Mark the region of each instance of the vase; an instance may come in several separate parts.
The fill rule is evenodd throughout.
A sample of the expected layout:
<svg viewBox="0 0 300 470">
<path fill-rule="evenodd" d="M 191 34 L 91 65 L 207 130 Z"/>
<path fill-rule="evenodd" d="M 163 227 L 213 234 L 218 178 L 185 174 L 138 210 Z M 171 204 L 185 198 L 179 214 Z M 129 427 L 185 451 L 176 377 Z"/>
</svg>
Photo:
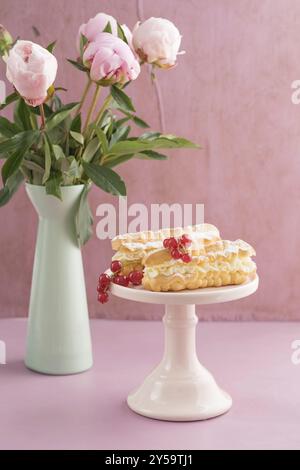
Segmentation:
<svg viewBox="0 0 300 470">
<path fill-rule="evenodd" d="M 84 185 L 62 187 L 62 201 L 55 197 L 47 194 L 44 186 L 26 184 L 26 191 L 39 217 L 39 221 L 32 280 L 25 364 L 30 369 L 44 374 L 62 375 L 79 373 L 91 368 L 93 362 L 92 355 L 90 331 L 84 274 L 81 251 L 76 237 L 75 222 L 76 213 Z"/>
</svg>

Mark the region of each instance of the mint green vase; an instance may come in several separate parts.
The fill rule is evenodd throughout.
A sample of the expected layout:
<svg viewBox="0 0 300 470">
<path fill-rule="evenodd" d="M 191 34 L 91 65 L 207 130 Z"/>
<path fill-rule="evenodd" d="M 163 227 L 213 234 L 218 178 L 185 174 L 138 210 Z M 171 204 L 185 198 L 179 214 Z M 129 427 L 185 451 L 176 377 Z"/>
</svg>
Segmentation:
<svg viewBox="0 0 300 470">
<path fill-rule="evenodd" d="M 27 367 L 37 372 L 48 374 L 61 375 L 79 373 L 91 368 L 93 361 L 84 274 L 81 251 L 76 238 L 75 223 L 75 215 L 78 207 L 80 196 L 84 187 L 83 185 L 62 187 L 62 201 L 46 194 L 45 187 L 27 184 L 26 189 L 28 195 L 39 216 L 39 222 L 33 271 L 30 302 L 28 331 L 25 363 Z"/>
</svg>

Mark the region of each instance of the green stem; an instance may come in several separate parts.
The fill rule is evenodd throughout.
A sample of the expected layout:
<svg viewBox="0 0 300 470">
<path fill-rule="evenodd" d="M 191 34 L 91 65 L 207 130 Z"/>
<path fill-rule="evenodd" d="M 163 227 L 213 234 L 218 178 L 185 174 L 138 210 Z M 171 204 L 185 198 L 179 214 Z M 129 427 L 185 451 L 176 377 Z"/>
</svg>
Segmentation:
<svg viewBox="0 0 300 470">
<path fill-rule="evenodd" d="M 38 107 L 40 108 L 41 122 L 41 129 L 44 129 L 45 127 L 45 122 L 46 122 L 44 110 L 43 104 L 42 104 Z"/>
<path fill-rule="evenodd" d="M 96 128 L 98 126 L 104 113 L 107 108 L 109 104 L 112 99 L 112 96 L 109 94 L 104 101 L 96 117 L 95 124 Z M 89 138 L 91 140 L 94 135 L 95 130 L 93 129 Z"/>
<path fill-rule="evenodd" d="M 87 96 L 89 91 L 92 84 L 92 82 L 90 78 L 88 78 L 88 80 L 84 89 L 82 97 L 80 103 L 79 107 L 76 113 L 76 116 L 80 113 Z"/>
<path fill-rule="evenodd" d="M 89 109 L 84 128 L 84 132 L 85 132 L 89 124 L 93 114 L 98 101 L 99 96 L 101 89 L 100 85 L 96 85 L 96 89 L 93 97 L 91 105 Z"/>
</svg>

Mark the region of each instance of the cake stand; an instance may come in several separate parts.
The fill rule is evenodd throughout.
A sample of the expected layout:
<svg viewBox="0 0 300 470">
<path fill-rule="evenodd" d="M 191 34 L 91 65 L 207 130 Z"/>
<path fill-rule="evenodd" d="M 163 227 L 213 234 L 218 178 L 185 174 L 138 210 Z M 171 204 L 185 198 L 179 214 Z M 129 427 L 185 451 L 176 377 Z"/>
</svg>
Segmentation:
<svg viewBox="0 0 300 470">
<path fill-rule="evenodd" d="M 199 362 L 196 351 L 196 327 L 198 320 L 195 311 L 195 305 L 211 304 L 236 300 L 250 295 L 257 290 L 259 281 L 258 276 L 255 279 L 240 285 L 175 292 L 153 292 L 145 290 L 141 287 L 135 288 L 129 288 L 113 284 L 111 285 L 111 294 L 128 300 L 165 305 L 165 314 L 163 320 L 165 331 L 165 351 L 161 362 L 146 378 L 140 387 L 129 395 L 127 401 L 128 405 L 134 412 L 147 417 L 163 420 L 174 421 L 191 421 L 202 420 L 218 416 L 228 411 L 232 405 L 232 398 L 218 386 L 212 374 L 204 367 Z"/>
</svg>

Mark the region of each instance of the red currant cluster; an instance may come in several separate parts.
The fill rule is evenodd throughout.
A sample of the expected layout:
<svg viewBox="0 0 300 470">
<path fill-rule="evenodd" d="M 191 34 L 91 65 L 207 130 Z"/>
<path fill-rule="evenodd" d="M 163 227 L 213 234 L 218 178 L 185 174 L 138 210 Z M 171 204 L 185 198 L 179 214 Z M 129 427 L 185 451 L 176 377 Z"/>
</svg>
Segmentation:
<svg viewBox="0 0 300 470">
<path fill-rule="evenodd" d="M 183 262 L 188 263 L 192 261 L 192 260 L 191 256 L 187 253 L 186 249 L 191 245 L 192 241 L 187 234 L 183 234 L 180 238 L 176 239 L 175 237 L 168 238 L 163 241 L 163 246 L 170 251 L 170 253 L 173 259 L 177 260 L 181 259 Z"/>
<path fill-rule="evenodd" d="M 131 283 L 134 287 L 140 285 L 142 281 L 143 275 L 142 271 L 134 271 L 130 272 L 128 276 L 120 274 L 122 269 L 122 265 L 120 261 L 114 260 L 116 261 L 112 261 L 111 266 L 112 276 L 105 273 L 102 273 L 99 278 L 97 289 L 98 295 L 98 301 L 103 304 L 107 302 L 109 298 L 108 293 L 110 286 L 111 282 L 112 282 L 121 286 L 128 287 Z"/>
</svg>

